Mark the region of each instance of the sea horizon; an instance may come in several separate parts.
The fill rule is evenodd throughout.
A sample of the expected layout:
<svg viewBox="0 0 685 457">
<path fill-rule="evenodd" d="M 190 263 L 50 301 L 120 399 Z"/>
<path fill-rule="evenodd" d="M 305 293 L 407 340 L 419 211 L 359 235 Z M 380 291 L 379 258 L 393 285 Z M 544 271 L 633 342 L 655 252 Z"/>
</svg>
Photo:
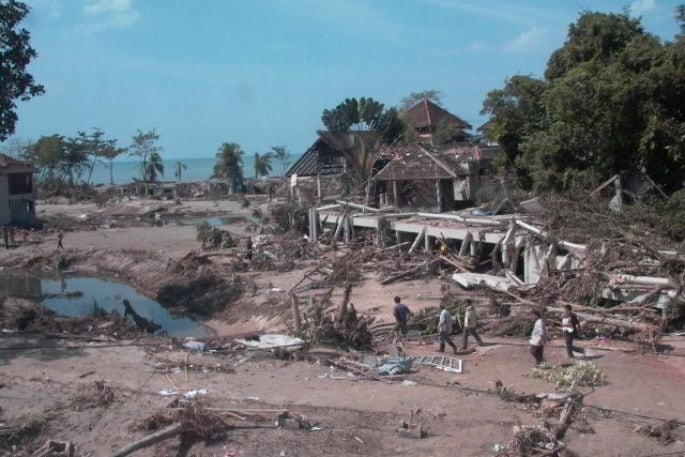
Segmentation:
<svg viewBox="0 0 685 457">
<path fill-rule="evenodd" d="M 180 161 L 188 167 L 182 171 L 180 182 L 204 181 L 212 178 L 216 157 L 194 157 L 190 158 L 183 158 L 163 159 L 164 173 L 157 181 L 174 182 L 179 181 L 175 176 L 175 164 Z M 140 178 L 139 171 L 139 161 L 134 158 L 127 158 L 123 160 L 117 160 L 112 163 L 112 176 L 114 184 L 126 184 Z M 109 164 L 97 162 L 94 168 L 90 181 L 91 185 L 104 185 L 111 184 Z M 254 156 L 243 156 L 243 174 L 245 178 L 254 178 Z M 283 176 L 283 166 L 280 161 L 272 160 L 272 170 L 268 177 L 278 177 Z M 84 182 L 88 180 L 89 169 L 85 169 L 79 180 Z M 288 168 L 301 156 L 290 154 Z"/>
</svg>

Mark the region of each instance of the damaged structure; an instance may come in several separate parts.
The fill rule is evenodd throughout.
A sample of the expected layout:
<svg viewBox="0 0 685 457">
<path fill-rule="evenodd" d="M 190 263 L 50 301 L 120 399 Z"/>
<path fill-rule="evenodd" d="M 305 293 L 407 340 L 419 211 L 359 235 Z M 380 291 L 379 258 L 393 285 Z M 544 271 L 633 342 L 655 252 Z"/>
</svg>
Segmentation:
<svg viewBox="0 0 685 457">
<path fill-rule="evenodd" d="M 0 154 L 0 225 L 6 225 L 10 224 L 21 225 L 29 225 L 35 220 L 35 197 L 33 181 L 34 168 L 30 164 L 26 163 L 4 154 Z"/>
</svg>

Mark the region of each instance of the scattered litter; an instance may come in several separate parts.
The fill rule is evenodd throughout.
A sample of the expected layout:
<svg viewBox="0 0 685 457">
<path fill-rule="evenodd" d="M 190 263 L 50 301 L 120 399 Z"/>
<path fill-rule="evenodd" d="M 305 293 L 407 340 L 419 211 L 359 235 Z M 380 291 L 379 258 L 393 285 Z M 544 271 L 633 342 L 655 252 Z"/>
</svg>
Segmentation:
<svg viewBox="0 0 685 457">
<path fill-rule="evenodd" d="M 401 385 L 406 386 L 414 386 L 418 384 L 414 381 L 409 380 L 405 380 L 403 381 L 402 381 Z"/>
<path fill-rule="evenodd" d="M 205 389 L 201 389 L 197 390 L 193 390 L 189 391 L 182 395 L 187 399 L 194 399 L 196 396 L 201 395 L 205 395 L 209 392 Z"/>
<path fill-rule="evenodd" d="M 452 357 L 446 356 L 425 356 L 418 358 L 414 361 L 419 365 L 426 365 L 431 366 L 444 371 L 460 374 L 463 372 L 463 363 L 461 359 L 456 359 Z"/>
<path fill-rule="evenodd" d="M 260 399 L 259 397 L 253 396 L 249 396 L 248 395 L 247 400 L 252 401 L 259 401 Z"/>
<path fill-rule="evenodd" d="M 413 358 L 407 357 L 401 357 L 388 359 L 381 364 L 378 368 L 379 374 L 383 374 L 394 375 L 406 373 L 410 372 L 413 364 Z"/>
<path fill-rule="evenodd" d="M 200 352 L 205 350 L 206 346 L 204 342 L 192 340 L 184 342 L 182 346 L 185 348 L 195 350 Z"/>
<path fill-rule="evenodd" d="M 179 393 L 171 390 L 169 389 L 164 389 L 158 392 L 162 396 L 170 396 L 179 395 Z"/>
<path fill-rule="evenodd" d="M 287 352 L 293 352 L 302 349 L 305 343 L 303 339 L 291 337 L 287 335 L 275 334 L 268 334 L 239 339 L 235 341 L 250 349 L 260 349 L 264 350 L 275 349 L 281 349 Z"/>
</svg>

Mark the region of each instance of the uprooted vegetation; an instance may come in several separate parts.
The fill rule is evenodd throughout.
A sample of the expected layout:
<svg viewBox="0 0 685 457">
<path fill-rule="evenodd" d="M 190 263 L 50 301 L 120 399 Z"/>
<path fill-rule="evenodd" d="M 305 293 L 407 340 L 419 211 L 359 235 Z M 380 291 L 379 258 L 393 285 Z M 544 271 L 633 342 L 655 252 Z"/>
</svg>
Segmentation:
<svg viewBox="0 0 685 457">
<path fill-rule="evenodd" d="M 203 274 L 203 275 L 190 279 L 185 282 L 176 282 L 164 285 L 158 290 L 157 301 L 163 306 L 173 309 L 181 309 L 189 313 L 206 316 L 223 311 L 229 304 L 237 300 L 242 294 L 244 285 L 241 277 L 236 275 L 228 278 L 221 278 L 212 274 Z"/>
</svg>

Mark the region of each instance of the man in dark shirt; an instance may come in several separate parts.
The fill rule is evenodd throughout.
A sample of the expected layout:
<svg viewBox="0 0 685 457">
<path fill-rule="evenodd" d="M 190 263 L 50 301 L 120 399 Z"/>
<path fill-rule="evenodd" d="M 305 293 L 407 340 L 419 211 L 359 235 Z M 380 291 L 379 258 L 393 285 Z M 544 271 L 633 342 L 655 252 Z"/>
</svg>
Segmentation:
<svg viewBox="0 0 685 457">
<path fill-rule="evenodd" d="M 396 296 L 394 299 L 395 305 L 393 313 L 396 322 L 394 327 L 395 337 L 395 341 L 401 346 L 402 337 L 407 334 L 407 322 L 409 317 L 412 313 L 407 306 L 401 303 L 400 297 Z"/>
</svg>

